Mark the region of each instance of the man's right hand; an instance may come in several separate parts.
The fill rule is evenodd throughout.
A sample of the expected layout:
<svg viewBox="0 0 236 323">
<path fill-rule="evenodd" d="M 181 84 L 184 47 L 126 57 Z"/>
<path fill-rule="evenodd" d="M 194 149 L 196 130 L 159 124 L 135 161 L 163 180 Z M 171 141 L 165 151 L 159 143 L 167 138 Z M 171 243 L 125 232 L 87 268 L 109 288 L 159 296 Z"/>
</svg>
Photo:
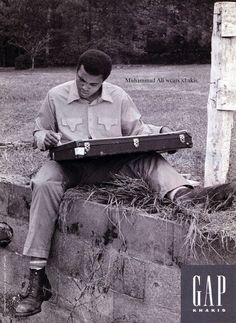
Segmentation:
<svg viewBox="0 0 236 323">
<path fill-rule="evenodd" d="M 56 133 L 52 131 L 48 131 L 46 134 L 44 141 L 45 146 L 47 149 L 52 147 L 57 146 L 58 142 L 60 141 L 61 135 L 58 133 Z"/>
</svg>

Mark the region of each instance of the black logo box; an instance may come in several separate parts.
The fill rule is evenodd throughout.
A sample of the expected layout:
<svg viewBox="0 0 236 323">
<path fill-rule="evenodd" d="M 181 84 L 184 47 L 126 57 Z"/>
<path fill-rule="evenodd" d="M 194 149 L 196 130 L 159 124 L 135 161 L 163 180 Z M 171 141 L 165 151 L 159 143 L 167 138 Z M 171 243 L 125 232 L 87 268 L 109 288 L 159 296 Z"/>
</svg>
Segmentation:
<svg viewBox="0 0 236 323">
<path fill-rule="evenodd" d="M 236 323 L 236 265 L 183 265 L 181 269 L 181 323 Z M 193 301 L 194 297 L 195 293 L 195 306 Z M 220 307 L 219 304 L 219 300 L 221 300 Z"/>
</svg>

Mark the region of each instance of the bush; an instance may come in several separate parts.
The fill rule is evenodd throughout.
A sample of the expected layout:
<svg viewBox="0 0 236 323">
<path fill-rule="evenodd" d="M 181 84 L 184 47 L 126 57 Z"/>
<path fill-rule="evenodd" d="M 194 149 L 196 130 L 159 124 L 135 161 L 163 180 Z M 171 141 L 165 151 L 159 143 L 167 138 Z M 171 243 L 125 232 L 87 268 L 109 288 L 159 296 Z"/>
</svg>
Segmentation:
<svg viewBox="0 0 236 323">
<path fill-rule="evenodd" d="M 18 55 L 20 56 L 16 57 L 15 62 L 15 69 L 19 70 L 24 69 L 29 69 L 31 66 L 31 59 L 29 55 L 28 54 L 24 54 L 22 55 Z"/>
</svg>

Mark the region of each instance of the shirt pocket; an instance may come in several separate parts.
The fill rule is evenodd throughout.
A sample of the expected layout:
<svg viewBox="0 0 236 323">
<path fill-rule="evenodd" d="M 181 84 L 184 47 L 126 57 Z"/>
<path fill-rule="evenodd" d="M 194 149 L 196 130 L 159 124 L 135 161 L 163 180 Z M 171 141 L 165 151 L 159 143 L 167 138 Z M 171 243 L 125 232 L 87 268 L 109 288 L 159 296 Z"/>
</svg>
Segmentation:
<svg viewBox="0 0 236 323">
<path fill-rule="evenodd" d="M 83 124 L 83 119 L 79 117 L 75 118 L 62 118 L 61 121 L 62 126 L 67 127 L 73 132 L 75 132 L 77 130 L 77 126 Z"/>
<path fill-rule="evenodd" d="M 99 125 L 103 125 L 105 127 L 106 131 L 110 131 L 113 126 L 117 126 L 118 124 L 118 119 L 113 118 L 109 117 L 98 117 L 98 123 Z"/>
</svg>

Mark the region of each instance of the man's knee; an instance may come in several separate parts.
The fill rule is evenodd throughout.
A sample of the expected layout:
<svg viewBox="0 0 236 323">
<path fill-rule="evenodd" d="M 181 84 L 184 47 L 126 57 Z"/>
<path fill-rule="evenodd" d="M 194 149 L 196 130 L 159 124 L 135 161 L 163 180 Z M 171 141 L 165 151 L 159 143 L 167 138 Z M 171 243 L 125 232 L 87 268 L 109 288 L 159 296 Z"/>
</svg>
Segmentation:
<svg viewBox="0 0 236 323">
<path fill-rule="evenodd" d="M 147 174 L 151 171 L 155 170 L 155 169 L 159 168 L 159 165 L 162 164 L 163 160 L 165 162 L 164 158 L 159 154 L 157 153 L 151 153 L 147 154 L 143 154 L 140 158 L 135 161 L 134 162 L 133 166 L 141 173 L 143 174 Z"/>
<path fill-rule="evenodd" d="M 65 175 L 61 165 L 54 161 L 48 161 L 42 166 L 36 175 L 36 176 L 31 179 L 31 187 L 32 189 L 36 187 L 45 188 L 61 185 L 65 182 Z"/>
<path fill-rule="evenodd" d="M 31 188 L 32 190 L 39 189 L 45 191 L 51 191 L 58 190 L 58 188 L 63 189 L 64 185 L 63 186 L 63 182 L 59 181 L 54 181 L 49 179 L 45 179 L 39 178 L 35 177 L 37 178 L 32 179 L 30 183 Z"/>
</svg>

